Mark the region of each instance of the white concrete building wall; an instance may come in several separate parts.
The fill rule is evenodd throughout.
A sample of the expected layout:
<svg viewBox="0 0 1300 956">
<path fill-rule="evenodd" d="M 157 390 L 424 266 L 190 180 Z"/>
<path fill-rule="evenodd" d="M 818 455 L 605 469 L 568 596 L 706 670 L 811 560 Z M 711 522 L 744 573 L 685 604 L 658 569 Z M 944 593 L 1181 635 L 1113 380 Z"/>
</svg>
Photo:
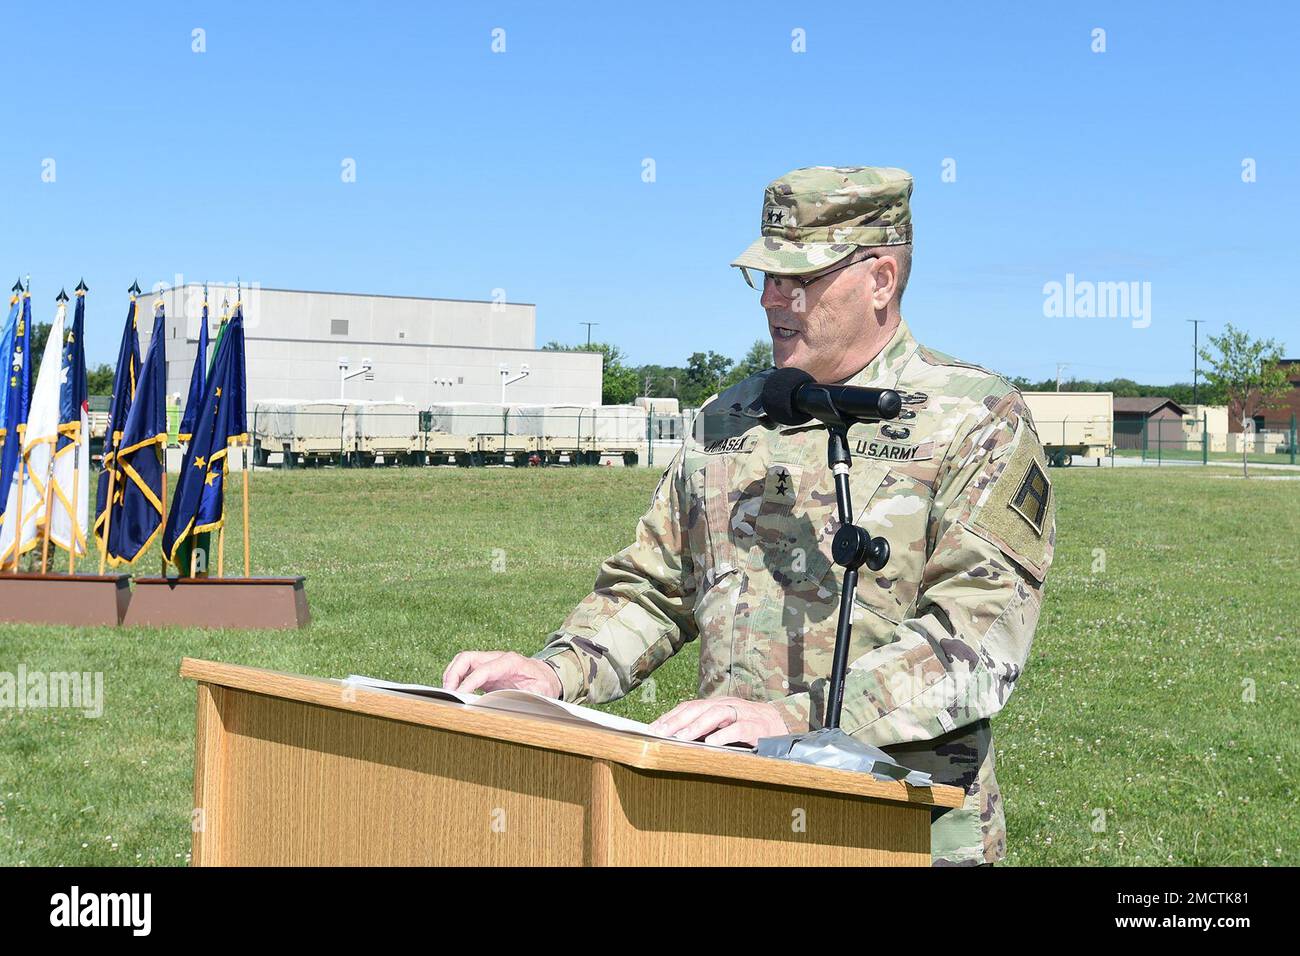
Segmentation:
<svg viewBox="0 0 1300 956">
<path fill-rule="evenodd" d="M 500 402 L 502 364 L 515 376 L 528 364 L 530 376 L 506 388 L 510 402 L 599 404 L 601 395 L 601 358 L 597 353 L 536 351 L 534 305 L 255 289 L 243 293 L 250 404 L 270 398 L 315 399 L 338 398 L 340 393 L 339 359 L 346 357 L 351 371 L 359 371 L 367 358 L 373 367 L 373 382 L 357 376 L 345 385 L 347 398 L 405 401 L 423 407 L 440 400 Z M 196 350 L 202 302 L 202 285 L 188 285 L 162 291 L 167 314 L 167 394 L 186 395 Z M 214 286 L 209 289 L 210 333 L 215 336 L 224 296 L 233 306 L 235 290 Z M 147 348 L 155 295 L 141 295 L 139 325 L 142 349 Z"/>
</svg>

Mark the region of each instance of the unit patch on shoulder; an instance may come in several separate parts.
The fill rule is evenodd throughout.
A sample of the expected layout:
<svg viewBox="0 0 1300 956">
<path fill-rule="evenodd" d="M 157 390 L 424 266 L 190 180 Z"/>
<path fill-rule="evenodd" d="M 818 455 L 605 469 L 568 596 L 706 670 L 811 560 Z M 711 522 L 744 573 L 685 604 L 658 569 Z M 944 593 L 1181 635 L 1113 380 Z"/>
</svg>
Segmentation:
<svg viewBox="0 0 1300 956">
<path fill-rule="evenodd" d="M 1055 506 L 1053 490 L 1047 474 L 1045 457 L 1033 431 L 1022 422 L 1004 465 L 993 483 L 986 488 L 969 524 L 970 530 L 992 542 L 1020 564 L 1039 581 L 1043 579 L 1054 543 L 1053 533 Z"/>
<path fill-rule="evenodd" d="M 1047 513 L 1051 489 L 1049 480 L 1037 461 L 1031 459 L 1018 488 L 1010 502 L 1010 507 L 1028 522 L 1040 536 L 1043 532 L 1043 521 Z"/>
</svg>

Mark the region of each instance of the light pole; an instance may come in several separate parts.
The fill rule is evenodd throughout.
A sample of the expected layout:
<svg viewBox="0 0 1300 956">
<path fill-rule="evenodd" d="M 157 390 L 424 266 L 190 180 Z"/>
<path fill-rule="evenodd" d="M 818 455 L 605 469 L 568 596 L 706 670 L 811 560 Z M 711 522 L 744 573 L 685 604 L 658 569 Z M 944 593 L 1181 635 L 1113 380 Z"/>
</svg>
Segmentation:
<svg viewBox="0 0 1300 956">
<path fill-rule="evenodd" d="M 597 322 L 580 322 L 579 324 L 585 325 L 587 328 L 587 346 L 590 347 L 591 343 L 591 327 L 600 323 Z"/>
<path fill-rule="evenodd" d="M 1199 392 L 1198 388 L 1199 380 L 1199 346 L 1198 342 L 1199 334 L 1199 324 L 1203 324 L 1204 320 L 1184 320 L 1194 325 L 1194 385 L 1193 404 L 1199 405 Z"/>
</svg>

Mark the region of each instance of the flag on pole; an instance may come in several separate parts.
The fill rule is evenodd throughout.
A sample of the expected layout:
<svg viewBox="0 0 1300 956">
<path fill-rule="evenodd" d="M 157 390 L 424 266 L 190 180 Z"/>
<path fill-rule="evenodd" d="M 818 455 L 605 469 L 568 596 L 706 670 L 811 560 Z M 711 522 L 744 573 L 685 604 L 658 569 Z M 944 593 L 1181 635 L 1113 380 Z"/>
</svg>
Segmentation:
<svg viewBox="0 0 1300 956">
<path fill-rule="evenodd" d="M 17 323 L 21 308 L 21 283 L 16 283 L 11 297 L 10 310 L 4 325 L 0 329 L 0 362 L 4 362 L 7 370 L 9 360 L 13 353 Z M 0 450 L 2 450 L 7 430 L 7 420 L 6 413 L 9 391 L 7 377 L 0 389 Z M 2 508 L 4 502 L 0 502 Z"/>
<path fill-rule="evenodd" d="M 207 576 L 208 564 L 206 559 L 209 552 L 209 536 L 206 531 L 191 536 L 180 541 L 174 554 L 171 554 L 171 560 L 181 577 L 190 577 L 192 566 L 195 576 Z M 206 367 L 204 380 L 205 390 L 199 394 L 194 404 L 196 420 L 206 392 L 206 384 L 210 379 L 215 365 L 216 357 L 225 336 L 230 317 L 228 300 L 223 299 L 221 317 L 215 344 L 212 351 L 212 356 Z M 195 548 L 201 552 L 201 561 L 192 560 Z"/>
<path fill-rule="evenodd" d="M 51 476 L 53 448 L 58 436 L 61 370 L 61 354 L 66 316 L 66 293 L 60 293 L 56 315 L 47 339 L 33 392 L 21 449 L 24 466 L 16 472 L 6 489 L 5 520 L 0 529 L 0 565 L 10 565 L 22 555 L 40 545 L 46 514 L 47 490 Z"/>
<path fill-rule="evenodd" d="M 7 492 L 16 478 L 21 462 L 22 439 L 28 417 L 30 397 L 30 358 L 28 354 L 31 315 L 30 294 L 17 283 L 14 288 L 21 300 L 21 309 L 14 320 L 12 336 L 6 335 L 4 357 L 9 370 L 4 384 L 5 398 L 4 419 L 2 425 L 4 436 L 3 450 L 0 454 L 0 520 L 7 520 Z"/>
<path fill-rule="evenodd" d="M 108 518 L 107 560 L 113 566 L 132 563 L 147 549 L 161 529 L 164 516 L 161 498 L 165 476 L 163 461 L 167 439 L 165 380 L 165 318 L 163 302 L 155 302 L 154 322 L 147 352 L 141 367 L 134 400 L 131 404 L 114 456 L 114 466 L 118 473 Z"/>
<path fill-rule="evenodd" d="M 188 443 L 192 438 L 195 420 L 205 392 L 207 371 L 209 336 L 208 326 L 209 320 L 209 310 L 206 286 L 205 286 L 198 345 L 186 402 L 182 419 L 179 428 L 178 440 L 183 443 Z"/>
<path fill-rule="evenodd" d="M 242 307 L 236 303 L 235 311 L 220 335 L 204 398 L 196 419 L 195 430 L 183 460 L 181 472 L 162 539 L 163 552 L 174 564 L 182 547 L 190 537 L 222 527 L 224 520 L 224 482 L 228 474 L 228 446 L 247 443 L 246 418 L 246 390 Z"/>
<path fill-rule="evenodd" d="M 107 498 L 110 484 L 119 489 L 123 477 L 116 465 L 116 452 L 129 411 L 135 396 L 137 378 L 140 367 L 140 354 L 137 327 L 137 306 L 138 282 L 129 291 L 131 295 L 118 355 L 102 453 L 102 467 L 97 484 L 95 533 L 100 550 L 105 550 L 105 534 L 109 515 Z"/>
<path fill-rule="evenodd" d="M 88 290 L 83 281 L 77 285 L 73 324 L 65 335 L 62 355 L 59 422 L 52 482 L 53 503 L 50 521 L 50 538 L 56 545 L 78 555 L 86 553 L 86 537 L 89 483 L 89 449 L 88 388 L 84 346 L 85 294 Z"/>
</svg>

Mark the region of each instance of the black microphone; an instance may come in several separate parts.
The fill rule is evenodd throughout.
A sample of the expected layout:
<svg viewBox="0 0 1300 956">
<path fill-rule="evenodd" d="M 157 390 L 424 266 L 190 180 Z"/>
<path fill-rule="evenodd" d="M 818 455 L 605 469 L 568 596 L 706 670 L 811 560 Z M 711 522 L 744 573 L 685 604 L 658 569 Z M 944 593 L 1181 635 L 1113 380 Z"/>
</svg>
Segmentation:
<svg viewBox="0 0 1300 956">
<path fill-rule="evenodd" d="M 776 370 L 767 378 L 760 396 L 765 413 L 782 425 L 802 425 L 815 418 L 829 425 L 846 427 L 856 422 L 866 422 L 895 419 L 901 410 L 901 396 L 895 390 L 853 386 L 817 384 L 812 375 L 800 368 L 789 367 Z"/>
</svg>

